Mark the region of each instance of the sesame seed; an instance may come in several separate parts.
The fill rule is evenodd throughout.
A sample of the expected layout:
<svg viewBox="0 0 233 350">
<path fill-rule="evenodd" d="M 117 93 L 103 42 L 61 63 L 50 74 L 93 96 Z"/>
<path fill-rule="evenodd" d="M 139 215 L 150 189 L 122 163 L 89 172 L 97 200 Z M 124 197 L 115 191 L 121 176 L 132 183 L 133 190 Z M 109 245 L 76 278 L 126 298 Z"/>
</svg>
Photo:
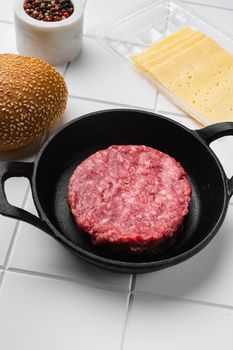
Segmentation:
<svg viewBox="0 0 233 350">
<path fill-rule="evenodd" d="M 22 56 L 10 54 L 2 54 L 0 57 L 0 113 L 2 113 L 0 123 L 0 151 L 2 150 L 18 148 L 27 144 L 35 139 L 44 135 L 65 110 L 67 97 L 67 90 L 64 80 L 55 69 L 39 59 L 26 56 Z"/>
</svg>

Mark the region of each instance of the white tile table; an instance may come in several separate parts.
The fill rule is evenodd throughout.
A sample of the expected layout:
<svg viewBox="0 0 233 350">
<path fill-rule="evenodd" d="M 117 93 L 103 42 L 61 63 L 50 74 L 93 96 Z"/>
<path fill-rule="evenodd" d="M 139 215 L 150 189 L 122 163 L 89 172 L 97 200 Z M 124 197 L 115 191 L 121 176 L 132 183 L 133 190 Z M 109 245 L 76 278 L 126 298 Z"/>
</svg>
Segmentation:
<svg viewBox="0 0 233 350">
<path fill-rule="evenodd" d="M 127 294 L 123 293 L 88 287 L 75 283 L 48 278 L 34 277 L 21 274 L 8 273 L 3 282 L 0 303 L 1 314 L 0 323 L 0 337 L 1 348 L 5 350 L 22 349 L 22 350 L 29 349 L 33 350 L 50 349 L 62 350 L 67 349 L 86 349 L 109 350 L 110 346 L 112 350 L 118 350 L 120 346 L 127 303 Z"/>
<path fill-rule="evenodd" d="M 168 269 L 143 275 L 125 275 L 109 272 L 92 266 L 78 259 L 45 233 L 25 223 L 0 216 L 0 350 L 7 350 L 94 350 L 116 350 L 147 349 L 178 350 L 233 349 L 233 281 L 232 277 L 233 261 L 233 202 L 231 202 L 224 224 L 215 238 L 204 250 L 186 262 Z M 98 38 L 88 34 L 90 28 L 131 7 L 139 5 L 145 0 L 87 0 L 85 12 L 85 33 L 83 51 L 79 59 L 67 65 L 57 68 L 65 78 L 69 91 L 69 99 L 66 113 L 56 128 L 82 115 L 99 110 L 115 108 L 138 108 L 163 114 L 192 129 L 198 129 L 199 125 L 155 90 L 152 85 L 105 50 L 98 42 Z M 229 0 L 188 0 L 184 3 L 233 35 L 233 3 Z M 14 33 L 13 0 L 8 0 L 1 4 L 0 19 L 0 53 L 17 53 Z M 14 178 L 7 181 L 6 186 L 7 195 L 10 202 L 36 214 L 27 180 L 23 178 Z M 222 163 L 228 176 L 233 175 L 233 140 L 231 136 L 215 141 L 211 146 Z M 33 161 L 44 139 L 26 148 L 15 152 L 0 154 L 0 162 L 10 160 Z"/>
<path fill-rule="evenodd" d="M 141 296 L 135 295 L 132 304 L 132 308 L 129 317 L 127 330 L 125 340 L 125 349 L 130 350 L 139 350 L 143 349 L 152 350 L 156 349 L 171 350 L 177 349 L 202 350 L 207 349 L 218 350 L 221 348 L 228 350 L 232 350 L 233 336 L 232 328 L 233 316 L 233 311 L 229 309 L 214 307 L 208 305 L 182 302 L 172 299 L 147 296 Z"/>
<path fill-rule="evenodd" d="M 89 38 L 84 38 L 84 45 L 82 54 L 79 59 L 71 63 L 65 76 L 68 85 L 69 91 L 72 96 L 82 97 L 86 98 L 90 96 L 93 100 L 98 101 L 97 100 L 129 106 L 135 106 L 143 108 L 148 108 L 153 110 L 155 106 L 156 98 L 155 88 L 145 80 L 142 80 L 140 75 L 131 70 L 118 59 L 109 53 L 96 42 L 96 39 L 87 37 Z M 124 79 L 124 85 L 121 84 Z"/>
</svg>

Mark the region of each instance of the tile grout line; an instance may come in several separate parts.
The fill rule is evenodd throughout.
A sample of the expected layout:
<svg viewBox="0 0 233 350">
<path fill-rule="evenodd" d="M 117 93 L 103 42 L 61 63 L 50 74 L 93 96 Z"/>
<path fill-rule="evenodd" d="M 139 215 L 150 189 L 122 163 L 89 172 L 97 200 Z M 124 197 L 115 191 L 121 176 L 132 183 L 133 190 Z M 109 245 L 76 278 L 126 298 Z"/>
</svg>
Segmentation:
<svg viewBox="0 0 233 350">
<path fill-rule="evenodd" d="M 130 286 L 128 291 L 122 288 L 112 286 L 108 286 L 104 284 L 100 284 L 91 282 L 87 282 L 73 278 L 50 274 L 40 272 L 32 271 L 16 268 L 9 268 L 5 270 L 0 270 L 0 272 L 8 271 L 13 273 L 20 274 L 27 276 L 35 277 L 54 280 L 67 282 L 80 284 L 81 285 L 99 289 L 106 289 L 110 291 L 118 292 L 123 293 L 128 293 L 130 298 L 129 298 L 126 315 L 124 326 L 123 330 L 122 339 L 124 338 L 124 334 L 126 331 L 127 322 L 130 304 L 132 303 L 134 295 L 153 297 L 155 298 L 158 297 L 162 299 L 173 301 L 172 300 L 182 303 L 189 303 L 215 307 L 220 308 L 233 310 L 233 306 L 221 304 L 210 302 L 195 300 L 194 299 L 182 298 L 171 296 L 159 294 L 155 294 L 148 292 L 135 292 L 135 287 L 136 277 L 134 274 L 131 278 Z"/>
<path fill-rule="evenodd" d="M 181 298 L 174 296 L 165 295 L 157 293 L 146 292 L 140 291 L 135 291 L 134 294 L 136 296 L 142 296 L 154 298 L 158 298 L 162 300 L 166 300 L 172 302 L 172 301 L 175 302 L 183 304 L 193 304 L 207 306 L 215 308 L 223 309 L 228 310 L 233 310 L 233 306 L 229 305 L 211 302 L 185 298 Z"/>
<path fill-rule="evenodd" d="M 86 38 L 95 39 L 102 40 L 103 39 L 102 36 L 91 34 L 87 32 L 88 33 L 84 33 L 83 36 Z M 114 41 L 119 42 L 116 40 L 112 39 L 113 42 L 116 42 Z M 130 45 L 130 42 L 129 43 Z"/>
<path fill-rule="evenodd" d="M 7 253 L 5 259 L 3 266 L 5 271 L 7 270 L 7 268 L 12 252 L 12 250 L 14 246 L 15 241 L 19 226 L 21 222 L 20 220 L 17 220 L 14 228 L 12 236 Z M 30 185 L 29 183 L 26 189 L 22 203 L 22 205 L 20 205 L 20 208 L 24 209 L 25 206 L 27 201 L 30 189 Z"/>
<path fill-rule="evenodd" d="M 41 272 L 26 270 L 19 268 L 11 267 L 5 270 L 7 271 L 7 272 L 28 277 L 42 278 L 47 280 L 51 280 L 63 282 L 73 283 L 78 284 L 82 286 L 89 287 L 97 289 L 102 289 L 110 291 L 117 292 L 123 294 L 129 293 L 129 289 L 126 289 L 118 287 L 110 286 L 96 282 L 91 282 L 80 280 L 75 278 L 56 275 Z"/>
<path fill-rule="evenodd" d="M 10 24 L 14 25 L 14 21 L 11 21 L 0 19 L 0 23 L 6 24 Z"/>
<path fill-rule="evenodd" d="M 98 103 L 104 103 L 102 104 L 117 106 L 126 108 L 137 109 L 143 110 L 154 111 L 154 108 L 147 108 L 133 105 L 129 105 L 121 103 L 108 101 L 104 100 L 91 98 L 82 96 L 80 96 L 69 94 L 68 96 L 69 98 L 78 99 L 82 100 L 87 101 Z"/>
<path fill-rule="evenodd" d="M 136 281 L 137 274 L 132 274 L 131 277 L 130 290 L 128 294 L 127 304 L 126 309 L 125 319 L 124 320 L 122 333 L 120 345 L 120 350 L 124 350 L 125 341 L 128 327 L 129 321 L 130 316 L 132 311 L 134 298 L 134 292 Z"/>
<path fill-rule="evenodd" d="M 177 112 L 172 112 L 160 109 L 159 109 L 155 112 L 160 113 L 165 113 L 172 116 L 184 118 L 188 118 L 193 121 L 195 121 L 195 119 L 188 115 L 180 114 Z"/>
<path fill-rule="evenodd" d="M 222 6 L 213 5 L 202 3 L 198 3 L 186 0 L 182 0 L 182 3 L 187 4 L 201 6 L 207 7 L 214 8 L 222 10 L 226 10 L 233 11 L 233 8 L 221 7 Z"/>
<path fill-rule="evenodd" d="M 2 265 L 3 270 L 2 275 L 0 281 L 0 292 L 4 281 L 5 276 L 7 269 L 7 265 L 9 262 L 16 238 L 17 233 L 20 222 L 18 219 L 15 224 L 13 232 L 7 252 L 4 262 L 3 267 Z M 20 207 L 23 209 L 26 203 L 28 196 L 30 188 L 30 184 L 29 183 L 26 189 L 22 203 Z"/>
</svg>

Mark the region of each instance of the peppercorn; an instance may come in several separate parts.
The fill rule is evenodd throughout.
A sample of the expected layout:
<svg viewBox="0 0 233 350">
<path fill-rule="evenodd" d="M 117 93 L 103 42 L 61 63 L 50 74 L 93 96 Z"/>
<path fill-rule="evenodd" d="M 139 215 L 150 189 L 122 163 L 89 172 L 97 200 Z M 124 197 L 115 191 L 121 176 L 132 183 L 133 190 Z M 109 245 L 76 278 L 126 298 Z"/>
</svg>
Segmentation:
<svg viewBox="0 0 233 350">
<path fill-rule="evenodd" d="M 25 0 L 24 3 L 24 9 L 27 14 L 37 20 L 49 22 L 52 22 L 64 20 L 68 18 L 72 15 L 74 11 L 74 7 L 72 1 L 70 0 Z"/>
</svg>

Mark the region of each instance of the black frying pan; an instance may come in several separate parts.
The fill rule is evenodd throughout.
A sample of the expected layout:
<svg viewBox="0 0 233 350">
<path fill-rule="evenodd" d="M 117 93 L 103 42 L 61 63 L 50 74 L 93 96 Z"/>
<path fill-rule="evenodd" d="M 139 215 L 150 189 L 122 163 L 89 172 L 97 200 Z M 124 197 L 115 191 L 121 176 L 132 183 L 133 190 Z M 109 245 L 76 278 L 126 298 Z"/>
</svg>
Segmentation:
<svg viewBox="0 0 233 350">
<path fill-rule="evenodd" d="M 0 166 L 0 213 L 4 215 L 25 221 L 45 231 L 69 249 L 85 260 L 95 265 L 108 269 L 121 272 L 146 272 L 161 269 L 181 262 L 189 258 L 205 247 L 218 231 L 226 214 L 229 200 L 233 192 L 233 178 L 228 180 L 218 159 L 209 147 L 210 142 L 223 136 L 233 134 L 233 123 L 230 122 L 215 124 L 202 129 L 193 131 L 167 118 L 155 114 L 133 110 L 109 110 L 89 114 L 73 121 L 65 126 L 48 140 L 42 148 L 34 163 L 14 162 L 5 163 Z M 154 147 L 174 157 L 186 170 L 192 186 L 192 197 L 189 212 L 184 221 L 182 229 L 173 245 L 164 252 L 148 256 L 134 256 L 114 254 L 94 247 L 85 233 L 77 230 L 66 200 L 68 180 L 78 163 L 97 150 L 105 148 L 114 144 L 142 144 Z M 4 189 L 4 182 L 9 178 L 14 176 L 24 176 L 30 180 L 34 199 L 40 218 L 38 218 L 25 210 L 14 207 L 7 202 Z"/>
</svg>

